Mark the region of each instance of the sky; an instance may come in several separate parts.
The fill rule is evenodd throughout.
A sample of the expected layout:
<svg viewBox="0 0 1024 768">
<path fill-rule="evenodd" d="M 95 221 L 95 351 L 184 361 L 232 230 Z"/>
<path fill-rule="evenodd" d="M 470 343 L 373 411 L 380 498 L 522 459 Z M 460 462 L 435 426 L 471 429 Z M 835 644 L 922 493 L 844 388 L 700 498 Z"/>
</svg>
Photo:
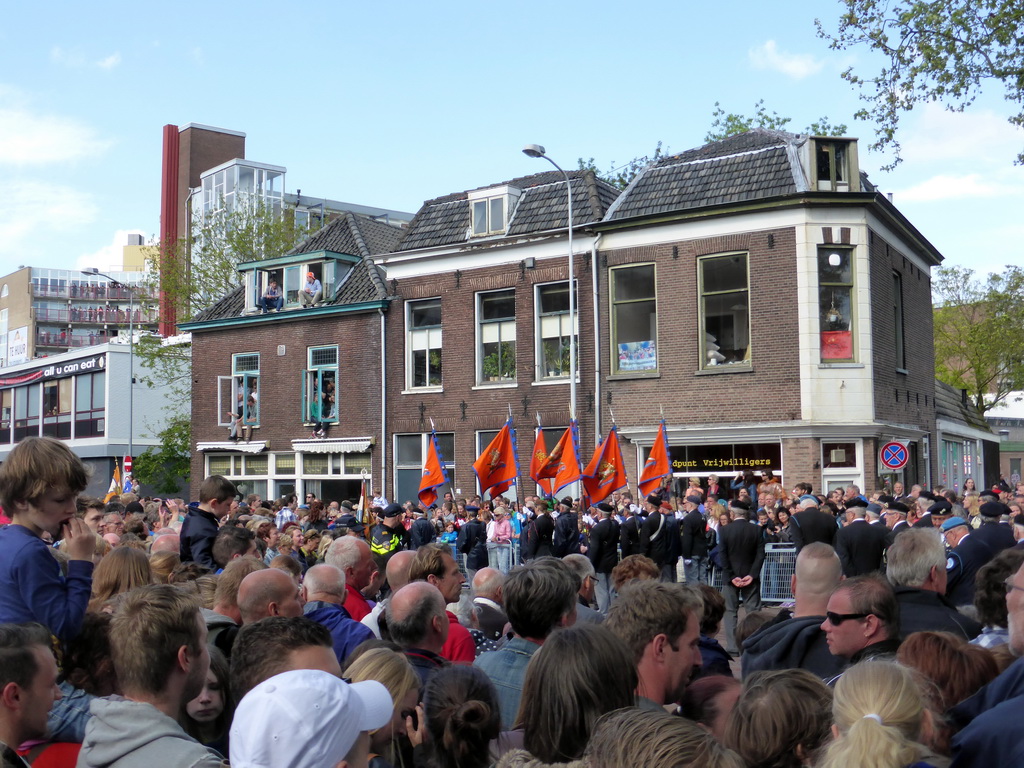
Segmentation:
<svg viewBox="0 0 1024 768">
<path fill-rule="evenodd" d="M 759 99 L 801 131 L 823 115 L 860 140 L 861 167 L 947 259 L 945 263 L 987 272 L 1024 261 L 1024 169 L 1012 162 L 1024 144 L 1024 132 L 1005 122 L 1011 110 L 994 88 L 962 115 L 931 105 L 905 116 L 900 132 L 904 161 L 894 172 L 879 171 L 891 158 L 867 151 L 874 126 L 853 120 L 858 94 L 839 74 L 849 66 L 870 75 L 880 63 L 867 50 L 833 52 L 815 33 L 815 16 L 833 30 L 842 8 L 837 0 L 778 0 L 774 3 L 634 0 L 630 3 L 521 0 L 510 5 L 454 2 L 328 3 L 293 6 L 276 2 L 75 3 L 57 0 L 46 5 L 8 4 L 0 33 L 0 275 L 22 266 L 115 269 L 128 233 L 158 233 L 162 126 L 197 123 L 246 132 L 246 158 L 287 167 L 286 191 L 413 212 L 424 200 L 544 170 L 547 164 L 522 155 L 522 145 L 539 142 L 562 167 L 575 168 L 578 158 L 593 158 L 601 171 L 651 152 L 659 141 L 672 153 L 703 145 L 717 101 L 726 112 L 752 114 Z"/>
</svg>

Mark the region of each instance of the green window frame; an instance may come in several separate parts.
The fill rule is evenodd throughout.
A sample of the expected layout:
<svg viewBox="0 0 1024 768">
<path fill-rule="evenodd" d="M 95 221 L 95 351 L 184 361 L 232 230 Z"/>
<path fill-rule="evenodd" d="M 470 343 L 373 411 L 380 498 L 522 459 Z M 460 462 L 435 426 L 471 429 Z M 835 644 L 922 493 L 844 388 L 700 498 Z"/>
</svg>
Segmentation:
<svg viewBox="0 0 1024 768">
<path fill-rule="evenodd" d="M 302 392 L 302 419 L 304 423 L 324 423 L 337 424 L 339 420 L 339 408 L 337 398 L 337 389 L 339 370 L 339 349 L 337 345 L 321 345 L 307 348 L 307 367 L 303 373 Z"/>
</svg>

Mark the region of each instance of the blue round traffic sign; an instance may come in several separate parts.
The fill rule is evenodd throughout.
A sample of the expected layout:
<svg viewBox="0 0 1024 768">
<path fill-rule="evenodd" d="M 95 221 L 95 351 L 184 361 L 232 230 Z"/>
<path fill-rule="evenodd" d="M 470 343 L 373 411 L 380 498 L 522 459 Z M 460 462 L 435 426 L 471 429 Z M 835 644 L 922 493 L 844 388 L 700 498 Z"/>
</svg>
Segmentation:
<svg viewBox="0 0 1024 768">
<path fill-rule="evenodd" d="M 909 453 L 906 446 L 902 443 L 898 442 L 888 442 L 881 447 L 880 454 L 880 462 L 886 469 L 893 470 L 899 470 L 904 468 L 908 462 L 909 458 Z"/>
</svg>

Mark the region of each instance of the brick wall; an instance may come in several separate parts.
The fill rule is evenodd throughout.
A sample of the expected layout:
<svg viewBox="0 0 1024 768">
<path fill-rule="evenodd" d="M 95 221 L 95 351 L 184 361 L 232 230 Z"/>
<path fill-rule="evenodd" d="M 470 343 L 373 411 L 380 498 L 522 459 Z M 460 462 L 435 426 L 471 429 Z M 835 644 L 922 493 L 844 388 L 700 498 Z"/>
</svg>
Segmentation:
<svg viewBox="0 0 1024 768">
<path fill-rule="evenodd" d="M 290 321 L 286 312 L 273 320 L 239 328 L 193 333 L 193 387 L 192 408 L 193 442 L 228 440 L 229 428 L 218 426 L 217 377 L 231 375 L 232 354 L 258 352 L 260 356 L 260 426 L 253 430 L 253 439 L 268 441 L 272 450 L 289 450 L 291 440 L 310 437 L 310 428 L 303 425 L 301 417 L 302 376 L 307 364 L 307 347 L 337 344 L 339 348 L 339 371 L 336 400 L 339 411 L 340 423 L 331 427 L 330 437 L 376 437 L 376 445 L 370 448 L 375 475 L 379 476 L 380 421 L 381 417 L 379 364 L 380 356 L 379 315 L 366 313 Z M 192 492 L 196 493 L 205 471 L 203 454 L 192 452 Z M 286 354 L 278 356 L 278 345 L 284 345 Z"/>
<path fill-rule="evenodd" d="M 930 277 L 892 244 L 875 232 L 869 234 L 869 248 L 871 256 L 871 290 L 875 418 L 880 421 L 916 426 L 932 434 L 932 455 L 935 456 L 935 394 L 933 324 Z M 902 277 L 905 372 L 899 371 L 895 345 L 894 272 Z M 866 440 L 865 447 L 865 475 L 870 485 L 876 477 L 878 444 L 870 451 Z M 923 483 L 925 476 L 923 445 L 918 444 L 919 465 L 917 475 Z M 932 461 L 933 477 L 938 465 Z"/>
</svg>

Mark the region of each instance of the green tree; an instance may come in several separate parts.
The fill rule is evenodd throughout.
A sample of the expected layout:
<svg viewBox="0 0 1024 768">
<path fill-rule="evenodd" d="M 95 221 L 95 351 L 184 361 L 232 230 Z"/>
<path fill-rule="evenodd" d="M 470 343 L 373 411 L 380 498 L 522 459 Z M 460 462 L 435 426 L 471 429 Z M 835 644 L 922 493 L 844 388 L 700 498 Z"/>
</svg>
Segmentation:
<svg viewBox="0 0 1024 768">
<path fill-rule="evenodd" d="M 167 427 L 158 434 L 161 445 L 157 448 L 150 448 L 135 458 L 133 465 L 133 474 L 142 483 L 153 486 L 158 493 L 165 494 L 178 493 L 182 484 L 187 484 L 190 476 L 190 453 L 191 445 L 190 416 L 186 413 L 179 413 L 170 419 Z"/>
<path fill-rule="evenodd" d="M 961 267 L 940 268 L 932 285 L 937 303 L 934 312 L 934 328 L 936 377 L 959 389 L 965 389 L 975 406 L 983 412 L 1004 401 L 1011 392 L 1024 389 L 1024 346 L 1020 342 L 1024 335 L 1024 269 L 1009 265 L 1002 274 L 990 274 L 983 280 L 976 278 L 973 270 Z"/>
<path fill-rule="evenodd" d="M 281 256 L 291 250 L 312 232 L 309 226 L 296 225 L 293 216 L 255 201 L 230 210 L 224 209 L 206 217 L 197 217 L 189 239 L 150 248 L 146 257 L 153 280 L 149 288 L 155 296 L 162 290 L 173 306 L 179 323 L 192 320 L 198 312 L 210 306 L 240 285 L 239 264 Z M 143 371 L 142 382 L 151 387 L 159 383 L 169 387 L 168 428 L 160 433 L 161 447 L 150 449 L 135 459 L 134 472 L 142 482 L 157 484 L 176 474 L 178 478 L 187 482 L 191 441 L 189 404 L 192 396 L 191 345 L 187 343 L 170 343 L 158 337 L 141 336 L 135 346 L 135 354 Z"/>
<path fill-rule="evenodd" d="M 601 172 L 597 167 L 593 156 L 588 161 L 578 157 L 578 169 L 583 170 L 591 170 L 600 178 L 619 189 L 625 189 L 633 179 L 643 168 L 659 159 L 663 154 L 663 144 L 659 140 L 654 151 L 647 155 L 637 157 L 618 167 L 613 160 L 610 168 L 605 172 Z"/>
<path fill-rule="evenodd" d="M 984 85 L 992 84 L 1003 89 L 1005 98 L 1016 112 L 1008 118 L 1012 124 L 1024 127 L 1024 4 L 1019 0 L 891 0 L 882 4 L 876 0 L 840 0 L 843 10 L 836 33 L 827 32 L 820 20 L 815 20 L 819 36 L 829 41 L 833 50 L 867 48 L 881 54 L 884 60 L 877 75 L 861 76 L 849 68 L 841 76 L 859 89 L 866 106 L 855 114 L 858 119 L 872 120 L 876 127 L 876 140 L 871 149 L 894 151 L 894 160 L 886 169 L 894 167 L 901 161 L 897 131 L 901 115 L 919 105 L 937 101 L 951 111 L 962 111 L 976 100 Z M 1024 151 L 1015 160 L 1024 164 Z"/>
<path fill-rule="evenodd" d="M 726 113 L 719 102 L 715 102 L 711 126 L 705 137 L 706 142 L 718 141 L 734 135 L 746 132 L 756 128 L 762 128 L 772 130 L 786 130 L 786 126 L 792 122 L 791 118 L 781 116 L 773 110 L 769 114 L 762 99 L 756 102 L 754 114 L 750 116 L 737 113 Z M 847 132 L 846 124 L 832 124 L 826 116 L 821 119 L 811 124 L 804 132 L 810 135 L 823 136 L 842 136 Z"/>
</svg>

